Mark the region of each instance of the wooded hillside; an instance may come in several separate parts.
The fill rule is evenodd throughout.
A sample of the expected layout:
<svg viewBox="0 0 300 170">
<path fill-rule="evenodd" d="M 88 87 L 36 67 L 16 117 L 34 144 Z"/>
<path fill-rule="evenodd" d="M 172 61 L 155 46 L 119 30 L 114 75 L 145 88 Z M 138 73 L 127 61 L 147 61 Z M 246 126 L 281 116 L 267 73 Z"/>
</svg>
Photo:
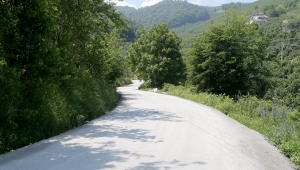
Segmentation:
<svg viewBox="0 0 300 170">
<path fill-rule="evenodd" d="M 294 7 L 298 9 L 295 5 L 300 1 L 296 0 L 284 0 L 286 1 L 278 0 L 261 0 L 251 3 L 244 4 L 239 8 L 236 10 L 241 14 L 246 13 L 250 16 L 255 13 L 260 12 L 269 15 L 272 13 L 277 14 L 274 17 L 278 17 L 282 15 L 287 16 L 291 16 L 296 17 L 295 13 L 290 10 L 294 11 Z M 221 17 L 224 11 L 220 10 L 221 8 L 216 7 L 216 9 L 214 9 L 209 13 L 213 12 L 214 13 L 209 15 L 211 16 L 215 16 L 210 19 L 206 21 L 189 24 L 174 28 L 173 29 L 181 38 L 182 36 L 184 46 L 189 47 L 192 45 L 192 39 L 197 36 L 201 34 L 206 30 L 208 29 L 212 22 L 214 24 L 221 22 L 220 15 Z M 273 17 L 272 14 L 270 17 Z M 226 7 L 229 5 L 225 5 Z"/>
<path fill-rule="evenodd" d="M 200 21 L 204 21 L 210 18 L 207 8 L 188 3 L 187 1 L 181 1 L 165 0 L 152 6 L 148 7 L 141 8 L 137 10 L 131 7 L 115 7 L 120 11 L 126 16 L 135 21 L 141 24 L 145 27 L 148 28 L 152 27 L 152 25 L 162 23 L 167 23 L 170 28 L 178 27 L 187 23 L 195 23 Z"/>
</svg>

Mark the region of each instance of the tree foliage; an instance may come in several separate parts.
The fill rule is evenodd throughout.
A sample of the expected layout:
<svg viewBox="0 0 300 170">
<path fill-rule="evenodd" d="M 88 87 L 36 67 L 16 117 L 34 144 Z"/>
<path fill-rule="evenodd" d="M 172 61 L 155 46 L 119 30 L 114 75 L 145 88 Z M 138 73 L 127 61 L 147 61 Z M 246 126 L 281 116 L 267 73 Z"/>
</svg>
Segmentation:
<svg viewBox="0 0 300 170">
<path fill-rule="evenodd" d="M 300 40 L 300 22 L 299 11 L 300 3 L 295 1 L 294 3 L 290 2 L 286 9 L 288 9 L 287 13 L 275 18 L 271 18 L 267 23 L 259 25 L 259 29 L 261 36 L 266 36 L 270 37 L 270 41 L 269 46 L 267 49 L 268 56 L 272 59 L 266 65 L 272 74 L 268 78 L 267 80 L 271 86 L 270 86 L 268 91 L 265 95 L 265 99 L 272 99 L 275 90 L 277 93 L 277 98 L 282 102 L 288 106 L 293 108 L 300 109 L 299 105 L 299 101 L 300 95 L 298 86 L 299 78 L 299 69 L 300 48 L 299 44 Z M 288 20 L 288 23 L 282 24 L 284 20 Z"/>
<path fill-rule="evenodd" d="M 154 25 L 148 32 L 144 31 L 139 39 L 134 43 L 132 45 L 129 51 L 128 61 L 132 69 L 137 75 L 139 79 L 145 80 L 147 84 L 151 87 L 157 87 L 161 88 L 164 83 L 178 84 L 184 77 L 184 66 L 180 50 L 181 39 L 173 32 L 170 32 L 168 26 L 165 24 L 160 24 L 158 25 Z"/>
<path fill-rule="evenodd" d="M 224 94 L 232 96 L 240 94 L 245 94 L 249 93 L 254 94 L 259 94 L 264 87 L 263 78 L 265 70 L 263 63 L 266 53 L 267 44 L 265 39 L 259 37 L 259 33 L 256 29 L 255 25 L 246 24 L 245 18 L 241 17 L 234 11 L 230 10 L 226 18 L 224 23 L 219 24 L 212 26 L 200 37 L 195 42 L 193 48 L 193 57 L 191 60 L 191 68 L 189 78 L 192 84 L 196 85 L 199 91 L 205 91 L 220 94 Z"/>
<path fill-rule="evenodd" d="M 123 74 L 124 63 L 122 55 L 122 45 L 119 39 L 124 22 L 111 4 L 106 3 L 102 0 L 73 1 L 57 0 L 46 1 L 38 0 L 24 0 L 20 1 L 12 0 L 1 0 L 0 5 L 0 99 L 0 154 L 51 136 L 80 125 L 87 121 L 103 114 L 117 104 L 118 98 L 115 88 Z"/>
<path fill-rule="evenodd" d="M 202 7 L 197 5 L 191 4 L 186 1 L 165 0 L 152 6 L 148 7 L 141 8 L 137 10 L 133 8 L 127 7 L 117 7 L 122 13 L 131 19 L 141 24 L 147 28 L 151 28 L 155 24 L 167 23 L 170 29 L 172 28 L 187 24 L 188 23 L 195 23 L 200 21 L 204 21 L 210 18 L 208 11 L 205 7 Z"/>
<path fill-rule="evenodd" d="M 227 10 L 231 8 L 238 9 L 242 7 L 244 4 L 245 6 L 245 3 L 237 2 L 238 3 L 230 2 L 232 3 L 222 4 L 221 6 L 222 10 Z"/>
<path fill-rule="evenodd" d="M 139 24 L 136 22 L 125 16 L 121 13 L 121 14 L 123 17 L 128 27 L 128 28 L 122 31 L 122 35 L 121 36 L 124 40 L 126 42 L 133 42 L 140 37 L 142 29 L 143 29 L 143 26 L 140 24 Z"/>
<path fill-rule="evenodd" d="M 183 40 L 183 45 L 186 47 L 191 47 L 194 38 L 201 34 L 208 29 L 212 21 L 212 19 L 214 24 L 221 23 L 222 21 L 221 17 L 223 13 L 221 9 L 221 7 L 217 8 L 206 7 L 209 11 L 210 19 L 205 21 L 199 21 L 199 22 L 187 24 L 171 29 L 175 31 L 177 35 L 181 37 Z M 287 15 L 292 15 L 296 18 L 297 14 L 296 10 L 291 11 L 291 10 L 296 8 L 299 12 L 299 6 L 297 7 L 299 0 L 260 0 L 252 3 L 249 3 L 241 4 L 240 8 L 237 8 L 237 12 L 241 15 L 246 12 L 250 13 L 249 14 L 248 17 L 258 12 L 264 13 L 264 7 L 273 5 L 273 6 L 277 7 L 278 6 L 284 6 L 287 11 L 286 12 Z M 277 22 L 277 24 L 281 24 L 282 20 Z M 225 4 L 226 7 L 230 6 L 230 4 Z M 285 16 L 284 12 L 281 16 Z M 278 29 L 274 27 L 270 29 Z M 272 16 L 271 19 L 273 19 Z"/>
</svg>

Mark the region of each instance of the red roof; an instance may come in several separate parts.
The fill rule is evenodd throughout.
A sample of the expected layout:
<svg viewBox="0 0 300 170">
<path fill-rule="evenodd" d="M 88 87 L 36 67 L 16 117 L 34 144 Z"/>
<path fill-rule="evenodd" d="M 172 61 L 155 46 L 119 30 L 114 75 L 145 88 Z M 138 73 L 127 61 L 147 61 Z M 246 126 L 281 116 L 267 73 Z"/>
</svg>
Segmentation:
<svg viewBox="0 0 300 170">
<path fill-rule="evenodd" d="M 289 24 L 289 21 L 287 20 L 285 20 L 281 23 L 284 24 Z"/>
</svg>

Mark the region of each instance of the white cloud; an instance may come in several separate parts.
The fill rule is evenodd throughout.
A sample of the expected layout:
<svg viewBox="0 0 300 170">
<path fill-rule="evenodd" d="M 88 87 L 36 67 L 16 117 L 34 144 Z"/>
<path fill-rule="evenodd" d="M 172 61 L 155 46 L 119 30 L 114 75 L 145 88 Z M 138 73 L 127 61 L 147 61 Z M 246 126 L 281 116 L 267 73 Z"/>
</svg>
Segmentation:
<svg viewBox="0 0 300 170">
<path fill-rule="evenodd" d="M 126 6 L 133 7 L 137 9 L 137 6 L 133 4 L 128 3 L 125 1 L 112 0 L 110 1 L 116 3 L 117 6 Z"/>
<path fill-rule="evenodd" d="M 228 3 L 225 1 L 231 1 L 231 2 L 234 0 L 188 0 L 190 3 L 203 6 L 219 6 L 222 4 Z"/>
<path fill-rule="evenodd" d="M 203 0 L 190 0 L 187 2 L 198 5 L 202 5 L 203 4 Z"/>
<path fill-rule="evenodd" d="M 142 7 L 150 6 L 158 3 L 162 1 L 163 0 L 147 0 L 143 2 L 141 6 Z"/>
</svg>

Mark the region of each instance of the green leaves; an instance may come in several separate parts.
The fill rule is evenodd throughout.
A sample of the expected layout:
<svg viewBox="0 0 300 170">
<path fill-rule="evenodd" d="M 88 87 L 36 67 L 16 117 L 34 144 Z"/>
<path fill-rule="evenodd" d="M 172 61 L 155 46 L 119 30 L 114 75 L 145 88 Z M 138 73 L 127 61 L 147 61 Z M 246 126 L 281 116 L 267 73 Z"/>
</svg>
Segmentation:
<svg viewBox="0 0 300 170">
<path fill-rule="evenodd" d="M 82 124 L 87 120 L 100 116 L 116 105 L 119 98 L 115 88 L 124 74 L 125 67 L 122 52 L 122 44 L 119 38 L 124 22 L 116 12 L 112 5 L 106 3 L 102 0 L 76 0 L 72 1 L 60 0 L 44 1 L 40 0 L 22 1 L 2 0 L 0 4 L 0 93 L 0 117 L 0 154 L 42 139 L 46 138 Z"/>
<path fill-rule="evenodd" d="M 152 29 L 147 32 L 143 32 L 140 39 L 137 40 L 137 42 L 133 43 L 129 51 L 129 55 L 127 60 L 132 70 L 137 74 L 138 78 L 147 81 L 151 81 L 150 86 L 155 87 L 161 87 L 165 83 L 169 83 L 178 84 L 184 77 L 184 69 L 185 69 L 180 51 L 181 40 L 174 32 L 170 32 L 166 24 L 162 24 L 153 26 Z"/>
<path fill-rule="evenodd" d="M 191 61 L 191 69 L 189 73 L 189 78 L 192 83 L 198 87 L 198 90 L 212 92 L 218 94 L 222 94 L 224 93 L 231 96 L 239 94 L 246 94 L 250 92 L 255 94 L 258 93 L 260 87 L 257 87 L 258 81 L 261 81 L 261 76 L 264 72 L 262 63 L 265 56 L 265 49 L 267 46 L 266 40 L 258 37 L 259 35 L 254 26 L 246 24 L 243 17 L 238 17 L 234 11 L 229 11 L 224 23 L 213 26 L 195 41 L 193 48 L 193 57 Z"/>
</svg>

